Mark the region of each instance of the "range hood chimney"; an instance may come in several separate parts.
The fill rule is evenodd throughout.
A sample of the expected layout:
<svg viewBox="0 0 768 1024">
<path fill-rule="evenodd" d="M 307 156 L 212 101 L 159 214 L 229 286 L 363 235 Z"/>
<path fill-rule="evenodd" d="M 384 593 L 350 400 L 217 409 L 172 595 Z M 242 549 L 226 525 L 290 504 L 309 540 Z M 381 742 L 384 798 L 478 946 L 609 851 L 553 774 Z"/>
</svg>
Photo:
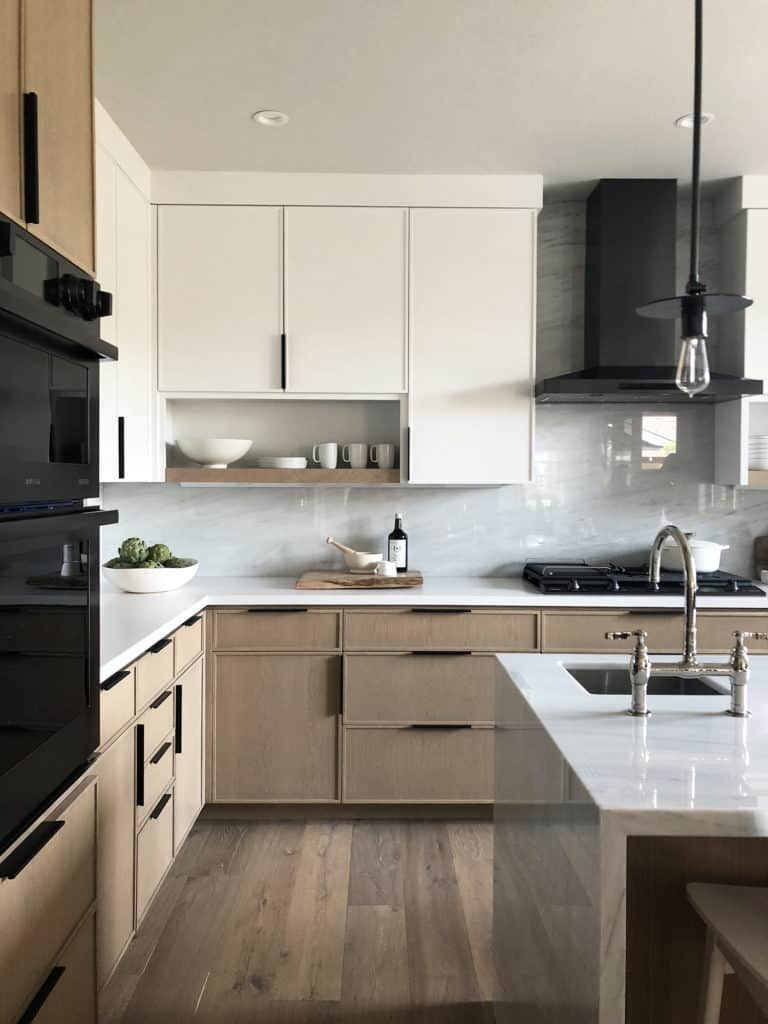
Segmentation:
<svg viewBox="0 0 768 1024">
<path fill-rule="evenodd" d="M 676 238 L 677 182 L 673 179 L 605 179 L 600 181 L 587 200 L 587 229 L 586 233 L 584 370 L 540 381 L 535 392 L 538 403 L 610 402 L 677 403 L 691 401 L 675 384 L 675 365 L 678 329 L 676 321 L 641 317 L 635 310 L 651 296 L 676 294 Z M 695 397 L 696 402 L 720 402 L 763 392 L 763 382 L 714 373 L 708 389 Z"/>
</svg>

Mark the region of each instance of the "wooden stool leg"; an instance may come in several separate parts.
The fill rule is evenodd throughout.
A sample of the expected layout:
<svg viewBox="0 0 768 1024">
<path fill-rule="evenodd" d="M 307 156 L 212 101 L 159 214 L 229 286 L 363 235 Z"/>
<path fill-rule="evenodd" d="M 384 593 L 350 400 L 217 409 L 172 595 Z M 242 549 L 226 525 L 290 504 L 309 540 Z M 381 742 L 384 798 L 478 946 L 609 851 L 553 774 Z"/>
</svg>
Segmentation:
<svg viewBox="0 0 768 1024">
<path fill-rule="evenodd" d="M 732 969 L 718 946 L 711 929 L 707 929 L 707 934 L 705 958 L 705 969 L 700 1000 L 700 1007 L 699 1024 L 719 1024 L 725 974 L 732 973 Z"/>
</svg>

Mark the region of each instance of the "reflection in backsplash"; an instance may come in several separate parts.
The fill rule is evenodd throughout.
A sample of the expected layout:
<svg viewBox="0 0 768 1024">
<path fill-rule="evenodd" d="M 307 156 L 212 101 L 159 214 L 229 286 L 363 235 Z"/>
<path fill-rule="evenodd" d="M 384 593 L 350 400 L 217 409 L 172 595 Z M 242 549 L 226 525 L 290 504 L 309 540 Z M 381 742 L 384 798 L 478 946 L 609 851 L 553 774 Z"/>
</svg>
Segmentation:
<svg viewBox="0 0 768 1024">
<path fill-rule="evenodd" d="M 532 484 L 484 489 L 390 488 L 198 488 L 164 484 L 104 486 L 104 505 L 121 509 L 120 524 L 103 529 L 106 558 L 122 537 L 135 534 L 168 541 L 178 553 L 198 557 L 203 575 L 288 575 L 333 562 L 333 554 L 322 541 L 329 534 L 368 550 L 381 550 L 396 511 L 402 511 L 409 536 L 412 566 L 432 575 L 501 575 L 518 572 L 525 561 L 535 557 L 644 561 L 656 529 L 668 522 L 732 546 L 723 556 L 722 568 L 751 575 L 753 537 L 768 532 L 768 493 L 713 485 L 714 409 L 692 401 L 682 406 L 595 405 L 538 407 L 536 415 L 536 451 Z M 584 203 L 564 202 L 546 205 L 540 219 L 537 357 L 539 378 L 577 369 L 582 366 Z M 707 279 L 717 280 L 712 233 L 705 233 L 703 255 L 709 269 Z M 704 204 L 704 229 L 711 212 Z"/>
</svg>

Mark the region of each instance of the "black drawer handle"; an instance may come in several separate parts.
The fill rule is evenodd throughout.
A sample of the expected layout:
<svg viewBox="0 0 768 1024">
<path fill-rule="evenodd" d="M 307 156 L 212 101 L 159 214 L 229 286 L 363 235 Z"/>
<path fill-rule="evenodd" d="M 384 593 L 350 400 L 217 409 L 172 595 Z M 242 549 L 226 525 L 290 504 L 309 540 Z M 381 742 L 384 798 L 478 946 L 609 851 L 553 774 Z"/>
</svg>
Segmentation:
<svg viewBox="0 0 768 1024">
<path fill-rule="evenodd" d="M 35 1019 L 45 1003 L 65 972 L 66 968 L 62 965 L 57 965 L 51 971 L 36 994 L 24 1013 L 19 1019 L 18 1024 L 29 1024 Z"/>
<path fill-rule="evenodd" d="M 145 727 L 140 724 L 136 726 L 135 739 L 136 737 L 136 748 L 135 752 L 136 762 L 136 804 L 140 807 L 144 806 L 145 795 L 144 774 Z"/>
<path fill-rule="evenodd" d="M 38 134 L 38 95 L 34 92 L 28 92 L 23 94 L 23 137 L 24 171 L 23 179 L 24 187 L 24 218 L 27 223 L 39 223 L 39 157 Z"/>
<path fill-rule="evenodd" d="M 41 823 L 14 851 L 0 863 L 0 879 L 14 880 L 36 856 L 65 825 L 65 820 L 54 820 Z"/>
<path fill-rule="evenodd" d="M 418 730 L 422 731 L 427 730 L 458 730 L 471 729 L 472 725 L 468 723 L 446 724 L 448 723 L 415 723 L 406 727 L 411 730 Z"/>
<path fill-rule="evenodd" d="M 100 689 L 103 691 L 109 691 L 125 679 L 131 675 L 130 670 L 123 670 L 116 673 L 100 684 Z"/>
<path fill-rule="evenodd" d="M 201 621 L 203 616 L 198 614 L 190 618 L 183 623 L 183 627 L 190 627 L 196 624 Z"/>
<path fill-rule="evenodd" d="M 415 607 L 411 608 L 411 613 L 446 614 L 454 615 L 457 614 L 468 614 L 472 613 L 473 609 L 465 607 L 446 606 L 444 607 Z"/>
<path fill-rule="evenodd" d="M 277 614 L 275 613 L 286 614 L 306 613 L 310 610 L 305 607 L 296 607 L 290 606 L 288 607 L 277 607 L 251 608 L 247 609 L 248 613 L 255 614 Z"/>
<path fill-rule="evenodd" d="M 410 654 L 414 656 L 445 657 L 463 657 L 472 656 L 473 652 L 471 651 L 456 651 L 434 650 L 419 650 L 417 651 L 411 651 Z"/>
<path fill-rule="evenodd" d="M 183 710 L 183 687 L 180 683 L 175 686 L 175 754 L 182 754 Z"/>
<path fill-rule="evenodd" d="M 157 820 L 171 799 L 171 793 L 166 793 L 160 800 L 153 810 L 150 813 L 150 818 Z"/>
<path fill-rule="evenodd" d="M 154 765 L 158 764 L 169 750 L 171 749 L 172 744 L 170 741 L 166 741 L 156 752 L 150 759 L 150 763 Z"/>
<path fill-rule="evenodd" d="M 285 333 L 281 333 L 281 388 L 283 391 L 287 390 L 287 337 Z"/>
<path fill-rule="evenodd" d="M 148 649 L 150 653 L 155 654 L 160 652 L 169 646 L 172 642 L 172 638 L 166 637 L 155 644 Z"/>
<path fill-rule="evenodd" d="M 118 455 L 118 479 L 125 479 L 125 417 L 121 415 L 117 417 Z"/>
<path fill-rule="evenodd" d="M 163 692 L 149 705 L 151 709 L 156 709 L 160 707 L 166 700 L 170 698 L 172 694 L 172 690 L 167 690 Z"/>
</svg>

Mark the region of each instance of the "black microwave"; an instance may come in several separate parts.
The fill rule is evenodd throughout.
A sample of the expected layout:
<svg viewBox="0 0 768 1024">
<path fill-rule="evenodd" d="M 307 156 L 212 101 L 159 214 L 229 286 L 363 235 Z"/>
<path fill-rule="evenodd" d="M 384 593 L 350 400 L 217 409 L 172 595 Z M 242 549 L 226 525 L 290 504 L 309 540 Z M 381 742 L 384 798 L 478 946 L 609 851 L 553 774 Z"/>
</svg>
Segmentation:
<svg viewBox="0 0 768 1024">
<path fill-rule="evenodd" d="M 100 339 L 100 318 L 111 314 L 112 298 L 91 277 L 16 224 L 0 216 L 0 514 L 15 514 L 63 501 L 77 501 L 99 495 L 98 413 L 100 360 L 117 358 L 116 348 Z"/>
</svg>

